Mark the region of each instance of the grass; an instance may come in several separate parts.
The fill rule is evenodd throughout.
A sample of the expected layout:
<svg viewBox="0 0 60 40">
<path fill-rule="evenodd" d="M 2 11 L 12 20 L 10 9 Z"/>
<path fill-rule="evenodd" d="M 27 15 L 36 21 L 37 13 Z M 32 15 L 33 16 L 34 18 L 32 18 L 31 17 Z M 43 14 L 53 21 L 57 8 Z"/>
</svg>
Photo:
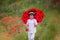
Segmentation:
<svg viewBox="0 0 60 40">
<path fill-rule="evenodd" d="M 44 7 L 42 6 L 43 3 L 42 3 L 43 1 L 41 1 L 42 2 L 37 4 L 37 3 L 35 3 L 37 1 L 35 0 L 35 2 L 32 1 L 32 5 L 30 1 L 19 1 L 19 2 L 15 2 L 13 3 L 13 2 L 12 3 L 8 5 L 8 2 L 6 4 L 3 4 L 3 5 L 2 4 L 0 9 L 2 12 L 3 15 L 2 15 L 2 17 L 0 17 L 0 19 L 3 18 L 5 15 L 9 15 L 14 17 L 16 16 L 16 13 L 19 17 L 21 17 L 23 12 L 28 9 L 30 8 L 33 8 L 34 7 L 34 8 L 42 9 L 44 12 L 45 13 L 45 17 L 43 21 L 45 20 L 37 25 L 37 31 L 35 36 L 35 40 L 60 40 L 60 36 L 58 36 L 58 35 L 60 35 L 60 12 L 58 12 L 57 10 L 53 10 L 53 9 L 48 9 L 49 7 Z M 9 40 L 28 40 L 28 35 L 27 35 L 28 33 L 26 31 L 22 30 L 20 34 L 12 35 L 13 36 L 7 37 L 6 32 L 3 31 L 3 29 L 0 29 L 0 40 L 8 40 L 9 39 Z M 15 3 L 17 3 L 18 6 L 15 6 Z M 0 23 L 0 25 L 3 25 L 4 26 L 5 25 Z M 10 7 L 7 7 L 7 6 L 10 6 Z M 27 27 L 24 27 L 24 29 Z M 57 38 L 55 37 L 57 35 Z M 12 6 L 10 6 L 11 4 Z M 13 11 L 11 12 L 11 10 Z M 56 19 L 54 19 L 55 17 Z M 21 21 L 19 21 L 20 23 Z M 6 6 L 6 9 L 5 6 Z M 4 38 L 3 35 L 4 35 Z M 16 11 L 17 10 L 17 12 Z M 12 4 L 13 4 L 13 5 Z M 4 6 L 5 5 L 5 6 Z M 7 5 L 7 6 L 6 6 Z M 57 21 L 56 20 L 57 20 Z M 15 22 L 16 23 L 16 22 Z"/>
<path fill-rule="evenodd" d="M 54 11 L 50 11 L 50 10 L 46 12 L 45 13 L 45 17 L 43 21 L 44 22 L 39 23 L 37 26 L 37 31 L 35 36 L 35 40 L 55 40 L 54 36 L 59 32 L 60 34 L 59 29 L 59 28 L 60 24 L 59 26 L 60 21 L 55 23 L 53 22 L 54 20 L 53 21 L 54 17 L 60 18 L 58 17 L 60 17 L 60 16 L 56 16 L 57 13 Z M 20 34 L 15 36 L 11 36 L 10 39 L 11 40 L 28 40 L 27 32 L 26 32 L 22 30 Z M 5 40 L 3 38 L 5 37 L 0 36 L 0 39 L 3 40 Z M 6 37 L 6 35 L 4 36 Z M 56 26 L 57 26 L 57 27 L 56 28 Z M 1 39 L 1 37 L 2 37 L 2 38 Z M 6 39 L 6 40 L 7 40 L 8 39 Z M 60 19 L 59 19 L 59 20 L 60 20 Z"/>
<path fill-rule="evenodd" d="M 54 40 L 54 37 L 57 33 L 57 29 L 56 31 L 57 27 L 56 29 L 55 25 L 53 21 L 53 18 L 57 16 L 54 15 L 57 15 L 53 13 L 56 11 L 52 12 L 54 11 L 48 11 L 50 12 L 46 12 L 45 16 L 46 14 L 46 16 L 43 22 L 39 24 L 38 23 L 36 35 L 35 38 L 35 40 Z M 14 40 L 28 40 L 27 36 L 27 32 L 22 31 L 24 32 L 20 33 L 22 34 L 14 37 L 13 35 Z M 46 24 L 43 23 L 47 22 L 46 23 Z"/>
</svg>

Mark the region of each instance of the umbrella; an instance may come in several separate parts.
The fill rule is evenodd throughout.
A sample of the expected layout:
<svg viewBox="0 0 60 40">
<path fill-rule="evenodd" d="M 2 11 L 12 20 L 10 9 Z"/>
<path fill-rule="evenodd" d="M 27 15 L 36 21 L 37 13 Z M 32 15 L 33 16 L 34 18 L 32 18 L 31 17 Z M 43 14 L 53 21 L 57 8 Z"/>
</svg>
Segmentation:
<svg viewBox="0 0 60 40">
<path fill-rule="evenodd" d="M 29 16 L 28 13 L 30 12 L 34 12 L 35 13 L 35 17 L 33 17 L 37 20 L 38 24 L 40 21 L 41 23 L 44 17 L 44 15 L 43 11 L 35 8 L 30 8 L 32 9 L 26 10 L 27 11 L 23 12 L 22 19 L 23 23 L 25 23 L 26 25 L 28 18 L 29 20 Z"/>
</svg>

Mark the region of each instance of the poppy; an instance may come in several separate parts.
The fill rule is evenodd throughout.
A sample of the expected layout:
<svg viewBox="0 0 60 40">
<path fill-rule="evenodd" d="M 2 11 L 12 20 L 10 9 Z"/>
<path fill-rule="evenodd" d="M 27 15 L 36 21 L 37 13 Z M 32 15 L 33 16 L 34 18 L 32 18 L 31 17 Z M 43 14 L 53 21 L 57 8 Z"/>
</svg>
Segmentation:
<svg viewBox="0 0 60 40">
<path fill-rule="evenodd" d="M 20 34 L 19 30 L 18 33 L 19 34 Z"/>
<path fill-rule="evenodd" d="M 17 31 L 14 29 L 12 29 L 12 32 L 15 33 Z"/>
<path fill-rule="evenodd" d="M 13 27 L 13 29 L 17 29 L 20 25 L 21 24 L 14 24 Z"/>
<path fill-rule="evenodd" d="M 3 28 L 3 26 L 0 26 L 0 28 Z"/>
<path fill-rule="evenodd" d="M 8 18 L 8 16 L 4 17 L 3 16 L 2 20 L 7 20 Z"/>
<path fill-rule="evenodd" d="M 28 27 L 27 29 L 26 27 L 26 31 L 29 31 Z"/>
<path fill-rule="evenodd" d="M 8 36 L 11 36 L 12 33 L 10 32 L 8 32 Z"/>
</svg>

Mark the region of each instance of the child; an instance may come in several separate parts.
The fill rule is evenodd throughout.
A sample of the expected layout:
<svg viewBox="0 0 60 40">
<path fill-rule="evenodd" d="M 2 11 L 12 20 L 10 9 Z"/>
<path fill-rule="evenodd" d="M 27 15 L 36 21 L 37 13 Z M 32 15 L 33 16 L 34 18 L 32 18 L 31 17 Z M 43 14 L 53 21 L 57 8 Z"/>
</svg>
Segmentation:
<svg viewBox="0 0 60 40">
<path fill-rule="evenodd" d="M 35 35 L 36 31 L 37 20 L 35 18 L 34 20 L 35 13 L 33 12 L 29 12 L 29 14 L 28 14 L 30 18 L 27 20 L 27 25 L 29 30 L 28 31 L 28 40 L 34 40 Z"/>
</svg>

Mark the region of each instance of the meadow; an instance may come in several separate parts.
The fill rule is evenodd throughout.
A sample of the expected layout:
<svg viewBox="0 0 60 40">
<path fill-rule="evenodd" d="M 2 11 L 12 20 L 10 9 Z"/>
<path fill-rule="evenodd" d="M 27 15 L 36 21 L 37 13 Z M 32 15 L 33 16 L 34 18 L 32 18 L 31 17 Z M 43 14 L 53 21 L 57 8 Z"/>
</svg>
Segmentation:
<svg viewBox="0 0 60 40">
<path fill-rule="evenodd" d="M 28 31 L 27 33 L 25 24 L 23 24 L 21 18 L 24 11 L 31 8 L 36 8 L 42 10 L 44 12 L 45 16 L 42 22 L 37 25 L 37 31 L 35 36 L 35 40 L 60 40 L 60 9 L 59 11 L 60 6 L 57 7 L 59 8 L 53 9 L 55 8 L 51 7 L 51 3 L 47 4 L 47 6 L 43 3 L 47 1 L 48 0 L 43 1 L 41 0 L 35 1 L 37 0 L 4 0 L 6 1 L 1 1 L 2 3 L 0 5 L 0 40 L 28 40 L 28 33 L 27 35 Z"/>
</svg>

